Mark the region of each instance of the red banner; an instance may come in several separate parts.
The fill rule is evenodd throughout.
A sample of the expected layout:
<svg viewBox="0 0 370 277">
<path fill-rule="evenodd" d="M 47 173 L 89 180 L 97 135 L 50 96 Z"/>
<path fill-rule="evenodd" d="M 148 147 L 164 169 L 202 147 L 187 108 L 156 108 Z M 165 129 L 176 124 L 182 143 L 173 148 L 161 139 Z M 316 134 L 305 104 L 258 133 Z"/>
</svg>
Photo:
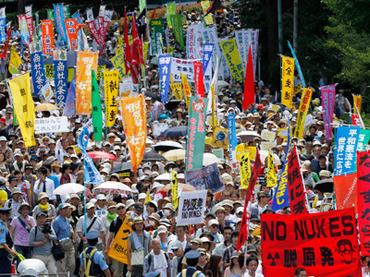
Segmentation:
<svg viewBox="0 0 370 277">
<path fill-rule="evenodd" d="M 33 26 L 33 20 L 32 16 L 28 17 L 30 16 L 26 16 L 26 20 L 27 24 L 30 37 L 30 42 L 34 41 L 33 40 L 34 27 Z"/>
<path fill-rule="evenodd" d="M 355 206 L 355 211 L 357 214 L 357 173 L 353 173 L 353 174 L 342 175 L 336 176 L 333 177 L 335 193 L 336 202 L 336 206 L 338 210 L 340 210 L 353 207 L 354 204 Z"/>
<path fill-rule="evenodd" d="M 100 31 L 98 30 L 97 29 L 95 25 L 95 21 L 93 20 L 87 22 L 89 29 L 94 38 L 100 47 L 101 46 L 105 43 L 102 40 L 101 36 L 100 35 Z"/>
<path fill-rule="evenodd" d="M 49 19 L 51 20 L 42 20 L 41 23 L 42 38 L 43 52 L 44 55 L 52 55 L 54 46 L 54 37 L 53 24 L 53 20 Z"/>
<path fill-rule="evenodd" d="M 295 145 L 289 156 L 288 165 L 288 186 L 291 214 L 306 214 L 307 210 L 305 202 L 304 184 L 303 183 L 298 159 L 296 146 Z"/>
<path fill-rule="evenodd" d="M 248 237 L 248 218 L 247 211 L 248 203 L 250 199 L 253 194 L 254 188 L 255 185 L 257 180 L 258 174 L 262 165 L 260 158 L 259 152 L 257 147 L 255 162 L 253 166 L 252 171 L 246 196 L 244 206 L 243 216 L 242 218 L 241 225 L 239 233 L 237 248 L 237 251 L 239 251 Z"/>
<path fill-rule="evenodd" d="M 248 107 L 255 102 L 255 91 L 254 80 L 253 63 L 251 45 L 249 45 L 248 57 L 247 62 L 245 78 L 244 86 L 243 107 L 244 110 L 247 110 Z"/>
<path fill-rule="evenodd" d="M 65 23 L 69 40 L 70 46 L 71 51 L 77 50 L 78 45 L 77 30 L 77 23 L 76 19 L 65 19 Z"/>
<path fill-rule="evenodd" d="M 270 214 L 261 214 L 262 257 L 263 271 L 264 276 L 276 276 L 277 271 L 279 276 L 294 276 L 294 273 L 297 268 L 304 268 L 307 272 L 307 276 L 324 277 L 341 277 L 345 276 L 360 277 L 362 276 L 358 241 L 354 208 L 343 210 L 309 214 L 290 215 Z"/>
<path fill-rule="evenodd" d="M 126 71 L 127 75 L 131 68 L 131 63 L 132 59 L 131 56 L 131 52 L 129 44 L 128 32 L 128 28 L 127 23 L 128 25 L 127 18 L 126 9 L 125 7 L 124 16 L 124 41 L 123 46 L 124 54 L 125 58 L 124 59 Z"/>
<path fill-rule="evenodd" d="M 205 97 L 204 87 L 203 74 L 202 63 L 199 61 L 195 61 L 193 62 L 194 66 L 194 76 L 195 86 L 197 91 L 197 95 L 201 97 Z"/>
<path fill-rule="evenodd" d="M 361 252 L 362 256 L 366 256 L 370 255 L 370 149 L 369 151 L 357 152 L 357 169 L 358 181 L 357 185 L 358 215 L 359 229 L 361 245 L 362 245 Z"/>
</svg>

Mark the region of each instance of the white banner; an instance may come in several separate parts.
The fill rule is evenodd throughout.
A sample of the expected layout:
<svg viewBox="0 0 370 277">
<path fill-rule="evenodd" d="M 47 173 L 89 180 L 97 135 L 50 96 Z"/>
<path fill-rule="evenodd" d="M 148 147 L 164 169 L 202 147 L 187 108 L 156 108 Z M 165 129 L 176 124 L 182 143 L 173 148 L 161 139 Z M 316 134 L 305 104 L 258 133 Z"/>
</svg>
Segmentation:
<svg viewBox="0 0 370 277">
<path fill-rule="evenodd" d="M 171 58 L 171 72 L 173 79 L 174 83 L 179 82 L 183 83 L 182 82 L 181 76 L 181 72 L 185 74 L 187 78 L 189 83 L 194 83 L 194 67 L 193 62 L 196 60 L 188 60 L 173 58 Z"/>
<path fill-rule="evenodd" d="M 204 38 L 203 35 L 204 27 L 202 23 L 197 23 L 199 24 L 192 24 L 188 27 L 187 34 L 187 40 L 186 44 L 187 52 L 187 58 L 190 59 L 200 59 L 202 58 L 203 46 L 202 48 Z"/>
<path fill-rule="evenodd" d="M 64 116 L 60 116 L 62 117 L 56 117 L 40 118 L 36 118 L 35 123 L 35 134 L 50 133 L 70 132 L 68 121 L 68 117 Z"/>
<path fill-rule="evenodd" d="M 124 78 L 122 81 L 122 83 L 119 83 L 119 97 L 124 97 L 132 95 L 136 95 L 137 94 L 137 90 L 136 92 L 132 79 L 133 78 Z"/>
<path fill-rule="evenodd" d="M 201 190 L 199 191 L 183 192 L 180 194 L 179 203 L 177 222 L 177 226 L 182 226 L 192 224 L 199 224 L 203 223 L 204 214 L 206 201 L 207 190 Z"/>
</svg>

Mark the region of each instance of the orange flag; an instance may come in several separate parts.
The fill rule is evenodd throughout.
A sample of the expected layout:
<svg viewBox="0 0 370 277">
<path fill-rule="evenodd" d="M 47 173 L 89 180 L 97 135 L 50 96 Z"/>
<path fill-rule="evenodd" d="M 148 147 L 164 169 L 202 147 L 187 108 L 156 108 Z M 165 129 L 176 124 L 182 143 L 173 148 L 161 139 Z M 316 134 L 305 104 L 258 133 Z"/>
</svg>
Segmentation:
<svg viewBox="0 0 370 277">
<path fill-rule="evenodd" d="M 134 96 L 130 96 L 119 99 L 119 103 L 121 108 L 121 115 L 123 119 L 123 122 L 125 134 L 130 153 L 133 172 L 135 173 L 137 169 L 143 158 L 146 142 L 146 109 L 145 107 L 144 94 Z"/>
</svg>

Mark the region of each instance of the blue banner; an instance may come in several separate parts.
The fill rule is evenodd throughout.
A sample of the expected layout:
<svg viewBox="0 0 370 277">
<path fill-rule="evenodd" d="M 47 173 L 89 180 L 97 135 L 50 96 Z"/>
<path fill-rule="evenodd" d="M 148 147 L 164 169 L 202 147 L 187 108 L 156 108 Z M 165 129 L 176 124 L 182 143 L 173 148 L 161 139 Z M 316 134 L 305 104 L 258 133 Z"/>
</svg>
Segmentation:
<svg viewBox="0 0 370 277">
<path fill-rule="evenodd" d="M 70 117 L 75 116 L 75 78 L 71 81 L 70 85 L 66 100 L 65 105 L 63 112 L 63 116 L 65 116 Z"/>
<path fill-rule="evenodd" d="M 31 54 L 31 70 L 33 85 L 34 92 L 37 97 L 40 97 L 40 91 L 42 88 L 46 83 L 46 76 L 44 62 L 43 58 L 42 53 L 41 51 L 38 51 Z"/>
<path fill-rule="evenodd" d="M 165 55 L 160 55 L 159 58 L 159 71 L 160 87 L 160 91 L 161 99 L 163 104 L 167 102 L 168 98 L 169 90 L 170 79 L 171 69 L 171 57 L 170 53 Z"/>
<path fill-rule="evenodd" d="M 82 155 L 84 160 L 84 183 L 89 184 L 99 184 L 103 182 L 104 182 L 104 180 L 95 166 L 91 157 L 87 154 L 86 149 L 88 143 L 89 137 L 89 133 L 85 126 L 83 129 L 78 139 L 78 146 L 81 150 Z"/>
<path fill-rule="evenodd" d="M 287 149 L 285 159 L 283 164 L 281 177 L 278 183 L 278 185 L 275 192 L 272 206 L 272 210 L 275 211 L 281 209 L 282 209 L 290 204 L 289 200 L 288 181 L 288 165 L 287 167 L 288 162 L 288 158 L 294 146 L 294 143 L 291 143 L 291 130 L 290 123 L 289 121 L 288 130 L 287 145 Z"/>
<path fill-rule="evenodd" d="M 288 45 L 291 51 L 292 55 L 294 59 L 296 68 L 300 77 L 301 83 L 303 88 L 307 86 L 306 85 L 304 77 L 298 60 L 295 54 L 292 46 L 288 40 Z"/>
<path fill-rule="evenodd" d="M 235 113 L 230 113 L 227 117 L 228 134 L 229 142 L 229 152 L 231 162 L 236 161 L 236 151 L 237 141 L 236 132 L 235 117 Z"/>
<path fill-rule="evenodd" d="M 7 39 L 6 22 L 6 18 L 0 18 L 0 43 L 5 43 Z"/>
<path fill-rule="evenodd" d="M 81 29 L 79 30 L 78 30 L 77 34 L 78 46 L 78 50 L 84 50 L 84 46 L 83 37 Z M 78 25 L 79 24 L 83 24 L 83 21 L 80 15 L 80 11 L 78 10 L 72 15 L 72 19 L 76 19 Z"/>
<path fill-rule="evenodd" d="M 337 129 L 336 138 L 335 161 L 335 166 L 334 175 L 342 175 L 351 174 L 355 172 L 355 167 L 357 156 L 357 146 L 359 138 L 360 131 L 360 127 L 356 126 L 342 126 Z"/>
<path fill-rule="evenodd" d="M 56 102 L 56 106 L 61 109 L 64 109 L 66 101 L 68 90 L 68 75 L 67 66 L 66 51 L 62 50 L 59 50 L 64 52 L 65 58 L 64 60 L 54 60 L 54 80 L 55 84 Z"/>
<path fill-rule="evenodd" d="M 203 75 L 205 75 L 207 67 L 209 63 L 209 62 L 212 58 L 214 46 L 214 43 L 205 43 L 203 46 L 203 56 L 202 63 L 203 71 Z"/>
<path fill-rule="evenodd" d="M 64 42 L 68 44 L 68 39 L 66 27 L 65 22 L 66 17 L 65 16 L 64 9 L 64 5 L 62 4 L 56 4 L 58 5 L 54 5 L 54 17 L 56 24 L 58 33 L 60 34 Z"/>
</svg>

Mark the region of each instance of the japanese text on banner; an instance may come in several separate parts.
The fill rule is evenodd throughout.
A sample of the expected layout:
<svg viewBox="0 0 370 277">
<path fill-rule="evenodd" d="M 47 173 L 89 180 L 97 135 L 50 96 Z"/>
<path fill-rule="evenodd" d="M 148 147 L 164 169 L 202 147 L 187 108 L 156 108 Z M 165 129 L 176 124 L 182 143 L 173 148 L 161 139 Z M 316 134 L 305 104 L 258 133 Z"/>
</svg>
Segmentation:
<svg viewBox="0 0 370 277">
<path fill-rule="evenodd" d="M 117 99 L 118 95 L 119 73 L 119 72 L 115 70 L 116 71 L 105 71 L 104 74 L 104 83 L 105 97 L 106 115 L 107 127 L 111 127 L 114 125 L 116 118 L 118 110 Z"/>
<path fill-rule="evenodd" d="M 289 57 L 283 56 L 282 57 L 282 74 L 281 72 L 282 80 L 282 97 L 281 95 L 282 100 L 282 104 L 289 108 L 293 108 L 293 102 L 294 80 L 294 59 Z"/>
</svg>

